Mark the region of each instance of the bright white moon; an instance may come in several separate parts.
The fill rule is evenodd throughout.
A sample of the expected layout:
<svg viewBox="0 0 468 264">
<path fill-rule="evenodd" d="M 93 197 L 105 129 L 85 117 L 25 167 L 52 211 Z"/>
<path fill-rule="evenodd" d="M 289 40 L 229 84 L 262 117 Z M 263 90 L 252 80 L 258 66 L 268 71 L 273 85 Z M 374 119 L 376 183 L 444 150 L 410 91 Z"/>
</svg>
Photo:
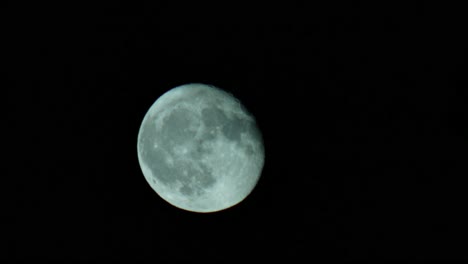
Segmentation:
<svg viewBox="0 0 468 264">
<path fill-rule="evenodd" d="M 139 162 L 144 176 L 149 184 L 159 196 L 171 204 L 179 208 L 195 212 L 213 212 L 225 209 L 237 204 L 247 197 L 253 189 L 259 179 L 264 163 L 264 149 L 262 137 L 254 118 L 241 104 L 238 100 L 228 93 L 215 87 L 202 84 L 187 84 L 175 88 L 162 95 L 150 108 L 144 118 L 139 131 L 137 147 Z"/>
</svg>

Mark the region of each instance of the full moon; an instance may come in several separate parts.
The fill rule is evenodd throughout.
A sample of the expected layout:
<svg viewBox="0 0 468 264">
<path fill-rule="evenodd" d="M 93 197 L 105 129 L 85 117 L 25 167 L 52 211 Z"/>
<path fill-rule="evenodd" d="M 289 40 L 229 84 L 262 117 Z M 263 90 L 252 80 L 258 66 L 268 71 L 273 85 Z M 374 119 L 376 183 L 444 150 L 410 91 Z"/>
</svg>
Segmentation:
<svg viewBox="0 0 468 264">
<path fill-rule="evenodd" d="M 191 83 L 173 88 L 158 98 L 150 108 L 144 117 L 138 134 L 137 145 L 138 158 L 141 169 L 146 180 L 155 192 L 166 201 L 174 206 L 188 211 L 204 213 L 220 211 L 238 204 L 250 194 L 259 180 L 264 163 L 264 148 L 262 136 L 257 126 L 255 119 L 241 103 L 231 94 L 213 86 L 196 83 Z"/>
</svg>

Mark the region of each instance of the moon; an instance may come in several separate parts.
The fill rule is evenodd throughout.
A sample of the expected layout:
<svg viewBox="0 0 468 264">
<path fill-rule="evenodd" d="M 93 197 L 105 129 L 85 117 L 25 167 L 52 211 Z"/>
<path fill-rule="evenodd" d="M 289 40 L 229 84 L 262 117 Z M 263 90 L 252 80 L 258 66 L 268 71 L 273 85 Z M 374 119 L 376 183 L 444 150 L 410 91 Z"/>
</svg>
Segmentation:
<svg viewBox="0 0 468 264">
<path fill-rule="evenodd" d="M 139 130 L 137 144 L 138 159 L 144 177 L 154 191 L 163 199 L 175 207 L 189 211 L 202 213 L 215 212 L 229 208 L 241 202 L 252 192 L 260 177 L 264 163 L 265 154 L 262 136 L 255 119 L 241 103 L 233 95 L 214 86 L 197 83 L 192 83 L 173 88 L 158 98 L 149 109 L 144 117 Z"/>
</svg>

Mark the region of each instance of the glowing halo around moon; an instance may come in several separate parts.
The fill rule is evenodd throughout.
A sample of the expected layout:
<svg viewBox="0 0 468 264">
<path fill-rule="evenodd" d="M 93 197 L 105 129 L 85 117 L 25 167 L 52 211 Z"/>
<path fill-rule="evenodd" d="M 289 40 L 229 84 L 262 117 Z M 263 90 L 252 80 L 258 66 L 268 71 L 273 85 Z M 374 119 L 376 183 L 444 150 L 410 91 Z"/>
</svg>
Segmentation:
<svg viewBox="0 0 468 264">
<path fill-rule="evenodd" d="M 216 87 L 197 83 L 179 86 L 170 90 L 157 99 L 154 104 L 150 107 L 143 120 L 138 135 L 137 149 L 139 163 L 145 178 L 154 191 L 163 199 L 174 206 L 186 210 L 196 212 L 215 212 L 234 206 L 246 198 L 254 188 L 260 177 L 263 168 L 265 155 L 262 137 L 254 118 L 242 105 L 239 101 L 230 94 Z"/>
</svg>

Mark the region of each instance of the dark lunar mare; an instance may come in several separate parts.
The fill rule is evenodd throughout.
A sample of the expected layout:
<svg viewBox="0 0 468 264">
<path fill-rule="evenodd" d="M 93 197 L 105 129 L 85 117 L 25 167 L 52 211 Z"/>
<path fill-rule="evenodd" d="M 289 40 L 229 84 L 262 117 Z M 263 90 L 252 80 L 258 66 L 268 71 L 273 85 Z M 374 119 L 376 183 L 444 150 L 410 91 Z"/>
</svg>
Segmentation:
<svg viewBox="0 0 468 264">
<path fill-rule="evenodd" d="M 250 131 L 254 125 L 253 122 L 241 117 L 236 116 L 229 118 L 222 110 L 217 107 L 210 107 L 202 110 L 202 119 L 204 123 L 209 130 L 218 126 L 221 127 L 221 131 L 225 138 L 235 143 L 239 143 L 241 139 L 241 134 Z"/>
</svg>

